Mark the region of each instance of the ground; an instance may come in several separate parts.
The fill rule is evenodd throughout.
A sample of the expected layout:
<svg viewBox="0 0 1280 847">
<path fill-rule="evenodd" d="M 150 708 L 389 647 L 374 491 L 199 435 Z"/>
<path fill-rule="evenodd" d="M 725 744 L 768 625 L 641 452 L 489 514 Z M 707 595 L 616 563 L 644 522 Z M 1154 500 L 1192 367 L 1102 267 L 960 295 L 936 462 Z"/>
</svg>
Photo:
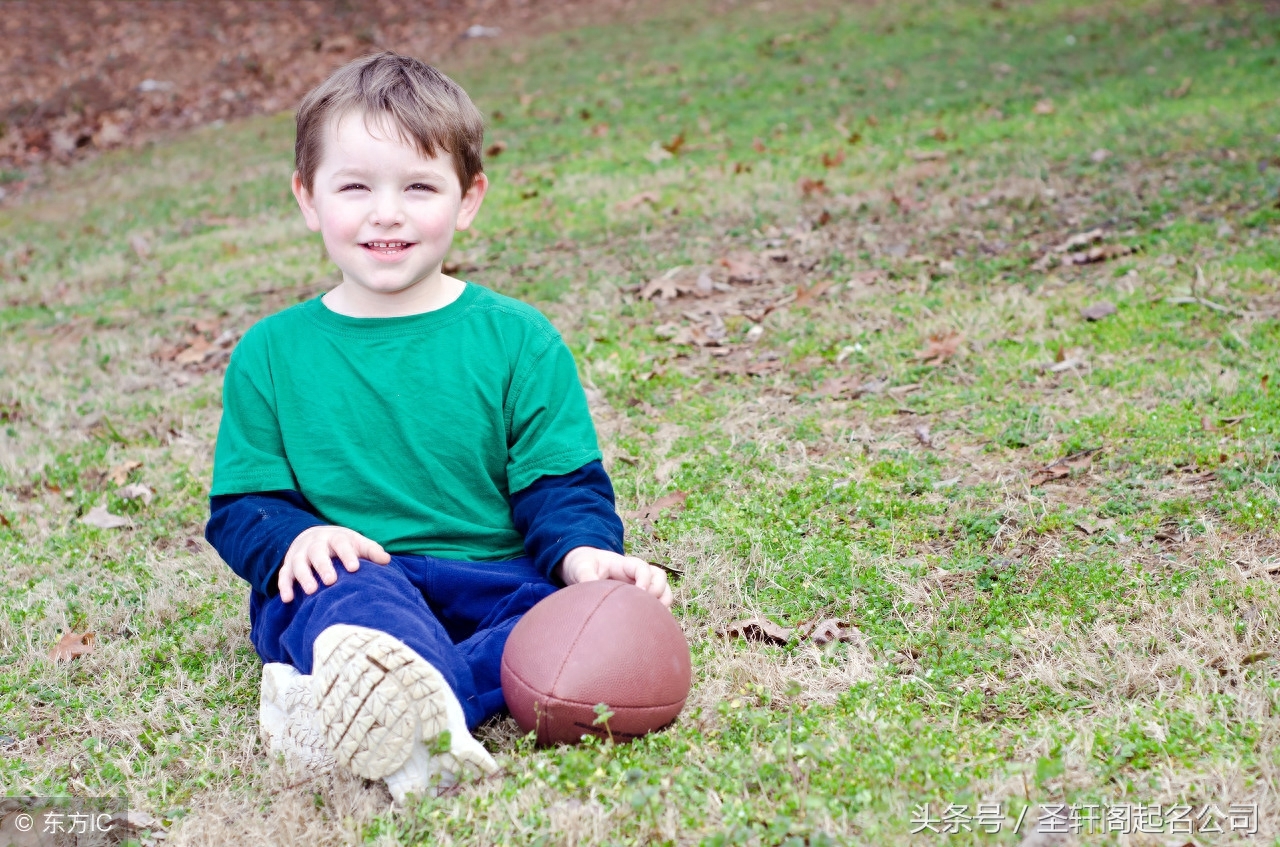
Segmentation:
<svg viewBox="0 0 1280 847">
<path fill-rule="evenodd" d="M 536 749 L 505 719 L 480 733 L 503 767 L 501 777 L 392 813 L 384 788 L 341 776 L 294 783 L 256 740 L 258 663 L 247 640 L 244 588 L 201 540 L 224 361 L 255 319 L 334 285 L 334 273 L 288 197 L 292 128 L 288 114 L 250 117 L 55 169 L 0 212 L 0 591 L 0 781 L 25 793 L 116 794 L 153 818 L 137 837 L 179 843 L 1129 844 L 1278 844 L 1280 405 L 1271 383 L 1280 350 L 1280 54 L 1277 9 L 1262 3 L 939 3 L 689 5 L 508 42 L 479 40 L 445 67 L 470 90 L 488 119 L 492 189 L 476 229 L 456 243 L 450 269 L 539 306 L 554 320 L 578 358 L 634 552 L 672 569 L 678 618 L 694 650 L 694 691 L 674 726 L 634 744 Z M 1075 809 L 1076 835 L 1026 835 L 1054 803 Z M 51 647 L 89 631 L 93 650 L 54 662 Z M 1111 827 L 1088 824 L 1088 810 L 1105 808 Z"/>
</svg>

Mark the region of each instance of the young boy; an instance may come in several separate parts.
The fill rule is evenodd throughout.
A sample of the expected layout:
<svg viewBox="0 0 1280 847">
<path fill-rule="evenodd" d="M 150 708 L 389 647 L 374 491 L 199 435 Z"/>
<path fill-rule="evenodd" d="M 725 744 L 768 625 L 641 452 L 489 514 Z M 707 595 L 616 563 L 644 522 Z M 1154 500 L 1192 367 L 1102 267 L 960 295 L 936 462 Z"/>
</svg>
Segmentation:
<svg viewBox="0 0 1280 847">
<path fill-rule="evenodd" d="M 293 191 L 308 227 L 319 233 L 343 280 L 325 295 L 261 320 L 240 341 L 227 367 L 206 537 L 236 573 L 250 583 L 251 638 L 264 663 L 260 718 L 265 736 L 293 767 L 321 771 L 337 763 L 364 777 L 385 779 L 397 801 L 471 772 L 492 773 L 497 765 L 469 731 L 505 707 L 498 674 L 503 644 L 519 616 L 562 584 L 608 578 L 633 582 L 669 606 L 673 598 L 662 570 L 623 554 L 622 527 L 572 356 L 551 324 L 534 308 L 441 273 L 454 233 L 472 225 L 489 185 L 481 166 L 483 119 L 461 87 L 418 60 L 382 52 L 343 66 L 304 99 L 298 111 Z"/>
</svg>

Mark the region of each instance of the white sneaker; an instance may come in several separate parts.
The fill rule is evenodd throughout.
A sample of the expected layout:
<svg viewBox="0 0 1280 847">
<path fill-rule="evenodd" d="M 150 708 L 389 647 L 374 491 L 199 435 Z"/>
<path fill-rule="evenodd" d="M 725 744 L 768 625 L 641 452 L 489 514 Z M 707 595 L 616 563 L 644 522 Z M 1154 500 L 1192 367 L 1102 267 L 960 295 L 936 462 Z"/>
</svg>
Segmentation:
<svg viewBox="0 0 1280 847">
<path fill-rule="evenodd" d="M 283 753 L 286 767 L 291 774 L 302 776 L 315 776 L 329 772 L 335 766 L 335 759 L 325 744 L 318 725 L 318 716 L 311 684 L 311 677 L 302 675 L 292 666 L 281 663 L 266 663 L 263 668 L 259 715 L 260 732 L 272 753 Z"/>
<path fill-rule="evenodd" d="M 438 670 L 409 647 L 386 633 L 355 625 L 334 625 L 324 630 L 313 644 L 313 685 L 321 732 L 337 761 L 365 778 L 384 778 L 397 801 L 403 803 L 405 796 L 452 784 L 469 769 L 484 775 L 498 770 L 495 762 L 467 730 L 460 703 Z M 431 753 L 445 729 L 450 732 L 449 752 Z"/>
</svg>

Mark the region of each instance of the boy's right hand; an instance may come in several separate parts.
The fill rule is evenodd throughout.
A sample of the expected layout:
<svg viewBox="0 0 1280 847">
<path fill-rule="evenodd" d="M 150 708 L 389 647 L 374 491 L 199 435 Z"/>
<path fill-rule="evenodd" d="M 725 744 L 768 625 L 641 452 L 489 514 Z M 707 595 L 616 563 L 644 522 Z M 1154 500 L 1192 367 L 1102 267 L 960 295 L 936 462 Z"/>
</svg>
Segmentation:
<svg viewBox="0 0 1280 847">
<path fill-rule="evenodd" d="M 306 595 L 314 594 L 319 588 L 315 575 L 326 585 L 333 585 L 338 578 L 332 560 L 338 558 L 348 572 L 355 572 L 359 567 L 359 559 L 363 558 L 384 565 L 390 562 L 390 555 L 377 543 L 353 530 L 338 526 L 319 526 L 306 529 L 295 538 L 285 555 L 278 577 L 278 583 L 281 601 L 288 603 L 294 599 L 293 585 L 296 580 Z"/>
</svg>

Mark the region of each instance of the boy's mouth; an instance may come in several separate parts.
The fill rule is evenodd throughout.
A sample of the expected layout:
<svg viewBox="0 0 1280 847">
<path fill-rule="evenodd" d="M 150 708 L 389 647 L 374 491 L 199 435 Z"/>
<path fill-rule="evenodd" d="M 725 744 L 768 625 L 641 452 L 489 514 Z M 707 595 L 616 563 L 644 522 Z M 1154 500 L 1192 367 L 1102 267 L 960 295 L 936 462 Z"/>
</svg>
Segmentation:
<svg viewBox="0 0 1280 847">
<path fill-rule="evenodd" d="M 371 241 L 361 244 L 365 249 L 384 256 L 396 256 L 413 246 L 413 243 L 402 241 Z"/>
</svg>

